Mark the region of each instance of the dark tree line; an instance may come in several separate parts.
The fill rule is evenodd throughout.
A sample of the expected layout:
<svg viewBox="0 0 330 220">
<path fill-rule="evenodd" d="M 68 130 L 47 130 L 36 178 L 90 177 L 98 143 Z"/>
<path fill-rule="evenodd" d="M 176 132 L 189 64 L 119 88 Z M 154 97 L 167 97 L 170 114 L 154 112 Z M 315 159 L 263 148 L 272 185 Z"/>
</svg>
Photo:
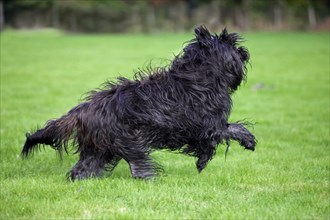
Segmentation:
<svg viewBox="0 0 330 220">
<path fill-rule="evenodd" d="M 8 27 L 17 28 L 29 28 L 54 27 L 73 32 L 144 32 L 167 31 L 185 31 L 191 28 L 197 24 L 203 23 L 214 30 L 218 30 L 225 26 L 235 28 L 241 30 L 276 30 L 309 29 L 318 29 L 329 30 L 330 19 L 329 15 L 330 5 L 330 0 L 0 0 L 0 28 Z"/>
</svg>

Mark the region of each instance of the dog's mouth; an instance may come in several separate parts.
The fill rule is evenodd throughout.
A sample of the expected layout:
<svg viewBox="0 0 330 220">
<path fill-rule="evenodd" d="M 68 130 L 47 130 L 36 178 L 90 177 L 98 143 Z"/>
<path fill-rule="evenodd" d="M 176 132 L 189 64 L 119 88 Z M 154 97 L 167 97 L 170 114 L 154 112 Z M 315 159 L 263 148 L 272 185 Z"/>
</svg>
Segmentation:
<svg viewBox="0 0 330 220">
<path fill-rule="evenodd" d="M 251 147 L 245 147 L 246 151 L 247 150 L 255 151 L 255 147 L 253 146 Z"/>
<path fill-rule="evenodd" d="M 255 151 L 256 141 L 257 140 L 253 139 L 251 140 L 250 140 L 246 143 L 243 144 L 244 148 L 247 150 Z"/>
</svg>

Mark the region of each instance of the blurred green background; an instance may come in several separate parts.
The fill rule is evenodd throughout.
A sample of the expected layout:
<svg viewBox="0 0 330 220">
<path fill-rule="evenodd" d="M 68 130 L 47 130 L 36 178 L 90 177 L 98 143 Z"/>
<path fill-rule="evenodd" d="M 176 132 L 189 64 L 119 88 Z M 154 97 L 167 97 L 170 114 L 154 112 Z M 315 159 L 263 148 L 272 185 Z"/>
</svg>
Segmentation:
<svg viewBox="0 0 330 220">
<path fill-rule="evenodd" d="M 197 24 L 204 24 L 214 31 L 219 32 L 224 26 L 241 31 L 254 30 L 328 30 L 330 22 L 329 16 L 330 6 L 330 0 L 0 0 L 0 27 L 27 28 L 54 27 L 73 32 L 144 32 L 150 33 L 167 31 L 183 32 L 189 30 Z"/>
</svg>

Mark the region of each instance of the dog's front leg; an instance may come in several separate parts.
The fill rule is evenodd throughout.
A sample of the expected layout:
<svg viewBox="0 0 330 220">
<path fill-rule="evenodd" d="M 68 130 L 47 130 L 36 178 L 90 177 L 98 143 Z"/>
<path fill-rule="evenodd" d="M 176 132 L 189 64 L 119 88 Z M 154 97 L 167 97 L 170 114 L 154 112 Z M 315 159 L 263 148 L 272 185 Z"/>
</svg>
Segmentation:
<svg viewBox="0 0 330 220">
<path fill-rule="evenodd" d="M 197 159 L 196 166 L 199 173 L 205 168 L 207 164 L 212 158 L 214 154 L 215 150 L 215 145 L 207 141 L 206 142 L 197 144 L 195 147 L 196 147 L 198 160 Z"/>
<path fill-rule="evenodd" d="M 227 130 L 225 131 L 225 135 L 226 139 L 232 139 L 239 142 L 241 146 L 244 146 L 245 148 L 246 149 L 254 151 L 255 150 L 256 140 L 255 136 L 242 125 L 244 124 L 238 123 L 229 123 L 231 124 L 227 124 Z"/>
</svg>

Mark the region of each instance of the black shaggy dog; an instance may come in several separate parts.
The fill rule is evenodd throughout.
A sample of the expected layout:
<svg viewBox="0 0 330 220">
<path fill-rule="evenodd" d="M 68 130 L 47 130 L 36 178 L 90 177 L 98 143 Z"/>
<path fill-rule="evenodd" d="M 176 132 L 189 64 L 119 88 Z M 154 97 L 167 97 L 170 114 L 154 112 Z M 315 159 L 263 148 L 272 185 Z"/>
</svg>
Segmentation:
<svg viewBox="0 0 330 220">
<path fill-rule="evenodd" d="M 68 143 L 72 143 L 77 148 L 76 152 L 80 154 L 80 159 L 68 174 L 72 180 L 83 179 L 93 176 L 100 176 L 106 168 L 113 170 L 122 158 L 129 164 L 132 176 L 136 178 L 151 178 L 157 174 L 157 165 L 149 158 L 152 151 L 158 149 L 166 149 L 180 152 L 198 158 L 196 165 L 199 172 L 203 170 L 215 153 L 217 145 L 225 142 L 229 144 L 230 139 L 237 141 L 246 149 L 255 150 L 256 138 L 240 123 L 227 123 L 231 110 L 231 95 L 246 77 L 246 65 L 249 59 L 249 54 L 247 49 L 238 45 L 241 39 L 237 33 L 228 33 L 225 28 L 220 35 L 211 35 L 205 27 L 201 26 L 195 29 L 196 38 L 190 41 L 179 55 L 175 57 L 171 64 L 167 67 L 154 69 L 148 73 L 142 72 L 137 73 L 134 80 L 119 78 L 117 83 L 108 82 L 102 90 L 94 91 L 80 104 L 72 109 L 65 115 L 58 119 L 48 121 L 44 128 L 38 130 L 32 134 L 26 134 L 26 142 L 22 151 L 23 156 L 27 157 L 39 144 L 50 145 L 61 153 L 63 149 L 68 152 Z"/>
</svg>

